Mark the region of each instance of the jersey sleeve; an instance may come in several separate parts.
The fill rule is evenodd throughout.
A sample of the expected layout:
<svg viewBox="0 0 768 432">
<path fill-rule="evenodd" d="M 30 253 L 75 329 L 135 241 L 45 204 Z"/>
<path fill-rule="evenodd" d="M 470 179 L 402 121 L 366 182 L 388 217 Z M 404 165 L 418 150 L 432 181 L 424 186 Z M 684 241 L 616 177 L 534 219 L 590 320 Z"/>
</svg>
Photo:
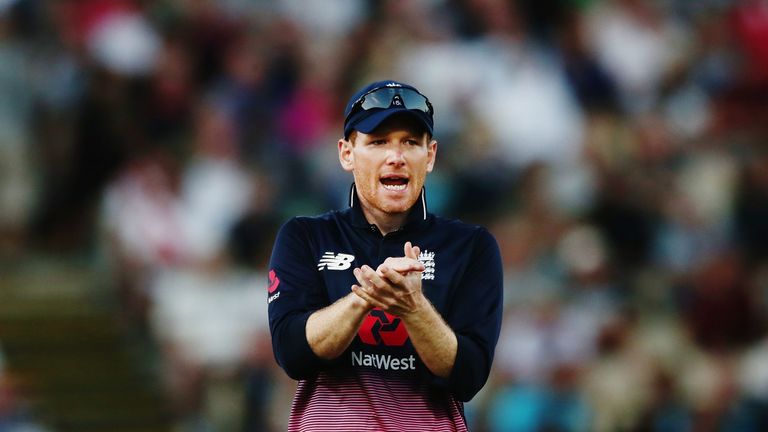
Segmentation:
<svg viewBox="0 0 768 432">
<path fill-rule="evenodd" d="M 328 362 L 315 354 L 310 347 L 306 337 L 306 322 L 313 312 L 328 305 L 328 299 L 312 255 L 313 245 L 307 228 L 300 218 L 293 218 L 284 224 L 278 232 L 273 249 L 270 263 L 269 298 L 268 312 L 273 351 L 277 362 L 292 379 L 304 379 L 313 375 Z"/>
<path fill-rule="evenodd" d="M 470 261 L 462 277 L 446 319 L 456 335 L 458 344 L 456 359 L 451 374 L 445 383 L 453 394 L 461 401 L 469 401 L 484 385 L 489 375 L 500 330 L 503 310 L 503 272 L 500 252 L 495 238 L 484 228 L 479 228 Z"/>
</svg>

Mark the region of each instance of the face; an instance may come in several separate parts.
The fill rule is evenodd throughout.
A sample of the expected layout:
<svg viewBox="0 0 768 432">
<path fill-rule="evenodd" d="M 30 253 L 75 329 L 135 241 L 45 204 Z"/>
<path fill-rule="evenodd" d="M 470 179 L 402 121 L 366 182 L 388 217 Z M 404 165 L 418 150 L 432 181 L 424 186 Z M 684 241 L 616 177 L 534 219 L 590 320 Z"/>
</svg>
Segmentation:
<svg viewBox="0 0 768 432">
<path fill-rule="evenodd" d="M 391 117 L 370 134 L 356 132 L 351 135 L 349 140 L 340 140 L 338 144 L 340 161 L 343 168 L 353 174 L 358 194 L 367 216 L 375 218 L 405 215 L 418 199 L 427 174 L 433 170 L 437 147 L 436 141 L 431 140 L 415 120 L 407 116 L 395 116 Z"/>
</svg>

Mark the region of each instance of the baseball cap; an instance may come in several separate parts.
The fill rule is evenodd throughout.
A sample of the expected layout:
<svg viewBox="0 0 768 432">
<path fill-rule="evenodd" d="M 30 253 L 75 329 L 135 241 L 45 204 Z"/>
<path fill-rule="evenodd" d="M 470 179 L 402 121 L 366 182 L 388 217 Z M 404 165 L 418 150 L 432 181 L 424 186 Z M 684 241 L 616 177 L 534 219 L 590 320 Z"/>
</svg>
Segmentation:
<svg viewBox="0 0 768 432">
<path fill-rule="evenodd" d="M 392 115 L 400 113 L 406 113 L 419 120 L 429 134 L 433 135 L 433 108 L 427 97 L 411 85 L 391 80 L 372 82 L 361 89 L 352 96 L 345 107 L 344 136 L 346 140 L 354 129 L 364 133 L 371 133 L 383 122 Z"/>
</svg>

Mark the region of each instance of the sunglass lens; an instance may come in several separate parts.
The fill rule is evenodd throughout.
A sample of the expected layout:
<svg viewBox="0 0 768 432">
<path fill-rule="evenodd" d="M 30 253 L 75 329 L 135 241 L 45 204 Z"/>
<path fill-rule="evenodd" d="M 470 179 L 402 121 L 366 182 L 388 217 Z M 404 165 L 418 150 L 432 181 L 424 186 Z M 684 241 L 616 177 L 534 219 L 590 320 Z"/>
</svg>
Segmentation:
<svg viewBox="0 0 768 432">
<path fill-rule="evenodd" d="M 401 96 L 405 105 L 408 109 L 413 109 L 420 110 L 425 112 L 429 112 L 429 108 L 427 104 L 427 99 L 422 95 L 413 91 L 403 91 Z"/>
<path fill-rule="evenodd" d="M 365 96 L 362 105 L 362 109 L 366 110 L 374 108 L 387 108 L 390 106 L 392 99 L 395 94 L 395 90 L 388 88 L 384 88 L 375 91 Z"/>
<path fill-rule="evenodd" d="M 392 103 L 395 96 L 399 96 L 399 100 L 404 104 L 406 108 L 429 112 L 426 98 L 422 95 L 410 89 L 405 89 L 381 88 L 365 96 L 361 106 L 365 110 L 376 108 L 388 108 Z"/>
</svg>

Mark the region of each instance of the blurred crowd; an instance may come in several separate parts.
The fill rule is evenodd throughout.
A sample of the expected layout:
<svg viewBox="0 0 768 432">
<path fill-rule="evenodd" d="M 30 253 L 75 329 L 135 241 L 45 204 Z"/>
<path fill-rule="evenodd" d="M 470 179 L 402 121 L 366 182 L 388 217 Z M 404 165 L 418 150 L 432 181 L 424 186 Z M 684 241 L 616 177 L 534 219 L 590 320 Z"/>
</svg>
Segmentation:
<svg viewBox="0 0 768 432">
<path fill-rule="evenodd" d="M 0 0 L 0 255 L 13 257 L 36 251 L 90 256 L 111 270 L 124 317 L 157 345 L 162 361 L 162 373 L 181 431 L 284 430 L 294 384 L 276 367 L 270 349 L 266 317 L 266 267 L 275 231 L 288 217 L 342 208 L 352 179 L 338 167 L 335 145 L 342 132 L 342 107 L 351 93 L 367 81 L 390 78 L 412 83 L 432 99 L 439 147 L 437 168 L 426 184 L 430 211 L 489 226 L 500 243 L 505 266 L 505 316 L 491 379 L 466 409 L 472 431 L 768 431 L 768 0 L 177 0 Z"/>
</svg>

